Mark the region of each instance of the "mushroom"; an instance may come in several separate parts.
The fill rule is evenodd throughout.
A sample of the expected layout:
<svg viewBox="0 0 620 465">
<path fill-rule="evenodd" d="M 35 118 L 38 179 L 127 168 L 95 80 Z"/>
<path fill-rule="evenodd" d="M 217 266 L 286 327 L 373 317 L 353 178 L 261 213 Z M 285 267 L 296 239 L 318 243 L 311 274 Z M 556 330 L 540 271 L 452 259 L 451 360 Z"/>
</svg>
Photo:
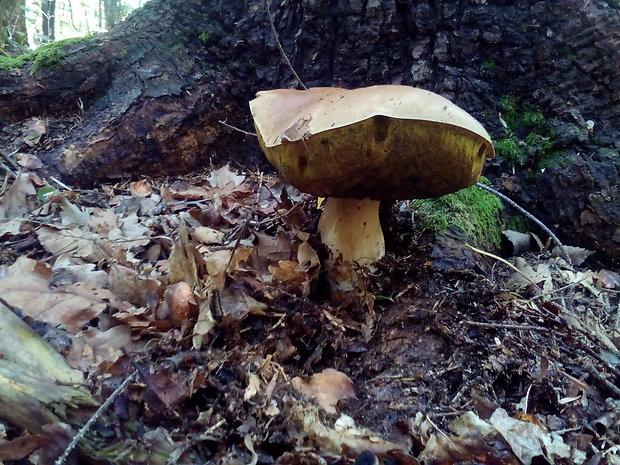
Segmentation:
<svg viewBox="0 0 620 465">
<path fill-rule="evenodd" d="M 422 89 L 398 85 L 382 85 L 350 90 L 335 88 L 313 88 L 306 90 L 280 89 L 259 92 L 250 105 L 260 144 L 268 159 L 289 183 L 304 192 L 328 198 L 318 226 L 321 239 L 330 251 L 330 256 L 326 263 L 333 290 L 352 290 L 357 287 L 356 266 L 368 266 L 385 255 L 384 239 L 379 220 L 379 201 L 437 197 L 471 186 L 479 179 L 484 160 L 495 155 L 489 135 L 482 125 L 465 111 L 439 95 Z"/>
</svg>

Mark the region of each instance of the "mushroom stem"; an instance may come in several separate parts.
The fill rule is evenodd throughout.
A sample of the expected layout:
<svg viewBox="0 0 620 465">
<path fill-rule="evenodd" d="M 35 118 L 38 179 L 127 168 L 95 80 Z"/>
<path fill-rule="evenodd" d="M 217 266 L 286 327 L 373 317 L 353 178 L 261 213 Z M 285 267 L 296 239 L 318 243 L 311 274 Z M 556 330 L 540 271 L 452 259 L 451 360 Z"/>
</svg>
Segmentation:
<svg viewBox="0 0 620 465">
<path fill-rule="evenodd" d="M 354 266 L 361 265 L 368 265 L 383 257 L 385 253 L 385 243 L 379 219 L 379 201 L 366 199 L 329 198 L 326 202 L 324 210 L 319 221 L 318 228 L 322 242 L 329 248 L 330 256 L 325 263 L 329 276 L 332 290 L 349 291 L 357 288 L 357 274 Z"/>
</svg>

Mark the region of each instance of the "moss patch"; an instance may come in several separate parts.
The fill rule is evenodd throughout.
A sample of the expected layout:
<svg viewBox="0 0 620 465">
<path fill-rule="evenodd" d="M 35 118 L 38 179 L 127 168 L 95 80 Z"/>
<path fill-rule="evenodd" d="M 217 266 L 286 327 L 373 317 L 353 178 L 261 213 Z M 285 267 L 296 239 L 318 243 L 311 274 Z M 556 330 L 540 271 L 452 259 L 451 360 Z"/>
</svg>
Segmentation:
<svg viewBox="0 0 620 465">
<path fill-rule="evenodd" d="M 500 247 L 502 225 L 500 216 L 502 204 L 499 198 L 492 194 L 475 186 L 471 186 L 458 192 L 434 199 L 424 199 L 414 200 L 413 203 L 418 225 L 422 228 L 439 233 L 445 233 L 457 227 L 473 244 L 486 249 L 496 249 Z"/>
<path fill-rule="evenodd" d="M 17 57 L 4 56 L 0 56 L 0 70 L 7 70 L 16 68 L 20 68 L 29 58 L 31 54 L 24 54 L 26 55 L 21 55 Z"/>
<path fill-rule="evenodd" d="M 563 153 L 556 148 L 555 132 L 540 109 L 534 107 L 529 103 L 518 102 L 513 96 L 503 96 L 498 103 L 505 126 L 503 136 L 497 139 L 495 146 L 497 155 L 513 167 L 518 166 L 525 166 L 539 170 L 547 167 L 556 165 Z"/>
<path fill-rule="evenodd" d="M 0 70 L 5 70 L 22 67 L 27 61 L 32 61 L 32 65 L 30 75 L 35 74 L 38 70 L 50 68 L 61 62 L 65 56 L 63 49 L 67 46 L 74 43 L 90 39 L 93 35 L 84 37 L 65 39 L 38 47 L 35 51 L 15 57 L 0 56 Z"/>
</svg>

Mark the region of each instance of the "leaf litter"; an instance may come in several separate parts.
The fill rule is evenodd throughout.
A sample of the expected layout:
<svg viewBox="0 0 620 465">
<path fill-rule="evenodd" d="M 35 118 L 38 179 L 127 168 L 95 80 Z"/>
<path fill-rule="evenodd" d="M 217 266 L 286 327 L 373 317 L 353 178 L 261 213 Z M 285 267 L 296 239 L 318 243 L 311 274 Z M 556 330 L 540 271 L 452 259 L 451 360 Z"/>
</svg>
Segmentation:
<svg viewBox="0 0 620 465">
<path fill-rule="evenodd" d="M 83 372 L 84 384 L 100 402 L 133 372 L 136 377 L 84 439 L 119 451 L 114 460 L 84 446 L 79 453 L 113 463 L 237 463 L 320 464 L 353 463 L 377 456 L 382 463 L 589 464 L 620 463 L 620 319 L 617 269 L 572 267 L 546 251 L 510 259 L 517 271 L 483 256 L 458 268 L 436 266 L 437 252 L 432 235 L 419 233 L 404 209 L 393 209 L 391 251 L 364 280 L 369 298 L 330 302 L 319 265 L 325 252 L 316 238 L 317 202 L 273 177 L 234 170 L 227 165 L 200 176 L 175 180 L 144 180 L 85 191 L 55 192 L 37 199 L 35 190 L 43 184 L 36 176 L 23 172 L 0 199 L 2 253 L 0 265 L 0 302 L 30 325 L 62 355 L 69 366 Z M 33 433 L 8 422 L 0 439 L 0 455 L 15 460 L 58 455 L 51 445 L 62 429 L 58 423 Z"/>
</svg>

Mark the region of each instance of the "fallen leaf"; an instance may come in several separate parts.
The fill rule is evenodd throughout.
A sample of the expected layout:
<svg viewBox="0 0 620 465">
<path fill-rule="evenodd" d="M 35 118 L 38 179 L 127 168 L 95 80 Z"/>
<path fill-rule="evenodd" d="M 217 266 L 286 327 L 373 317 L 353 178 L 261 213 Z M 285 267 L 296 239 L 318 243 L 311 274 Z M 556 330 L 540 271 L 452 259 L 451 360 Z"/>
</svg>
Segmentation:
<svg viewBox="0 0 620 465">
<path fill-rule="evenodd" d="M 35 118 L 27 122 L 23 137 L 23 142 L 30 147 L 34 147 L 39 143 L 41 138 L 47 131 L 47 124 L 44 119 Z"/>
<path fill-rule="evenodd" d="M 570 459 L 570 463 L 579 464 L 583 463 L 586 458 L 585 453 L 577 450 L 565 443 L 560 435 L 556 433 L 546 433 L 537 425 L 510 417 L 504 409 L 498 407 L 488 421 L 502 436 L 508 443 L 517 457 L 526 465 L 530 465 L 534 457 L 544 457 L 549 463 L 553 464 L 555 459 L 563 458 Z"/>
<path fill-rule="evenodd" d="M 251 399 L 259 392 L 260 386 L 260 379 L 256 374 L 252 373 L 248 373 L 248 384 L 245 389 L 243 398 L 245 402 Z"/>
<path fill-rule="evenodd" d="M 227 164 L 211 172 L 208 179 L 211 186 L 215 188 L 216 187 L 222 189 L 230 184 L 235 187 L 240 185 L 245 179 L 245 176 L 239 174 L 231 170 L 229 164 Z"/>
<path fill-rule="evenodd" d="M 191 234 L 193 239 L 198 242 L 205 244 L 223 244 L 225 236 L 223 232 L 217 230 L 209 227 L 200 226 L 195 228 Z"/>
<path fill-rule="evenodd" d="M 253 314 L 264 315 L 268 306 L 250 296 L 237 286 L 232 286 L 224 289 L 220 292 L 220 302 L 223 315 L 230 315 L 236 320 L 241 320 L 248 314 Z"/>
<path fill-rule="evenodd" d="M 29 173 L 21 173 L 11 185 L 4 196 L 0 200 L 0 216 L 7 218 L 21 218 L 24 214 L 30 210 L 30 206 L 28 202 L 28 196 L 37 194 Z"/>
<path fill-rule="evenodd" d="M 15 157 L 19 165 L 26 169 L 40 169 L 43 165 L 41 161 L 37 156 L 29 154 L 22 153 L 18 153 Z"/>
<path fill-rule="evenodd" d="M 580 266 L 588 257 L 595 252 L 584 248 L 572 246 L 564 245 L 563 247 L 565 252 L 568 254 L 572 261 L 573 265 Z M 562 257 L 563 255 L 561 249 L 557 246 L 552 249 L 552 254 L 556 257 Z"/>
<path fill-rule="evenodd" d="M 86 283 L 78 283 L 53 289 L 48 286 L 47 280 L 33 273 L 10 276 L 0 281 L 0 293 L 5 301 L 19 309 L 29 316 L 37 320 L 55 325 L 64 324 L 70 332 L 75 333 L 79 332 L 85 324 L 97 316 L 112 302 L 116 301 L 115 297 L 110 291 L 93 286 Z"/>
<path fill-rule="evenodd" d="M 309 378 L 296 377 L 291 380 L 294 387 L 308 397 L 313 399 L 328 413 L 337 413 L 336 408 L 337 401 L 348 398 L 355 398 L 352 381 L 346 374 L 334 369 L 329 368 Z"/>
<path fill-rule="evenodd" d="M 147 180 L 142 180 L 135 182 L 130 182 L 129 189 L 132 195 L 139 197 L 146 197 L 152 194 L 152 188 L 150 184 Z"/>
</svg>

